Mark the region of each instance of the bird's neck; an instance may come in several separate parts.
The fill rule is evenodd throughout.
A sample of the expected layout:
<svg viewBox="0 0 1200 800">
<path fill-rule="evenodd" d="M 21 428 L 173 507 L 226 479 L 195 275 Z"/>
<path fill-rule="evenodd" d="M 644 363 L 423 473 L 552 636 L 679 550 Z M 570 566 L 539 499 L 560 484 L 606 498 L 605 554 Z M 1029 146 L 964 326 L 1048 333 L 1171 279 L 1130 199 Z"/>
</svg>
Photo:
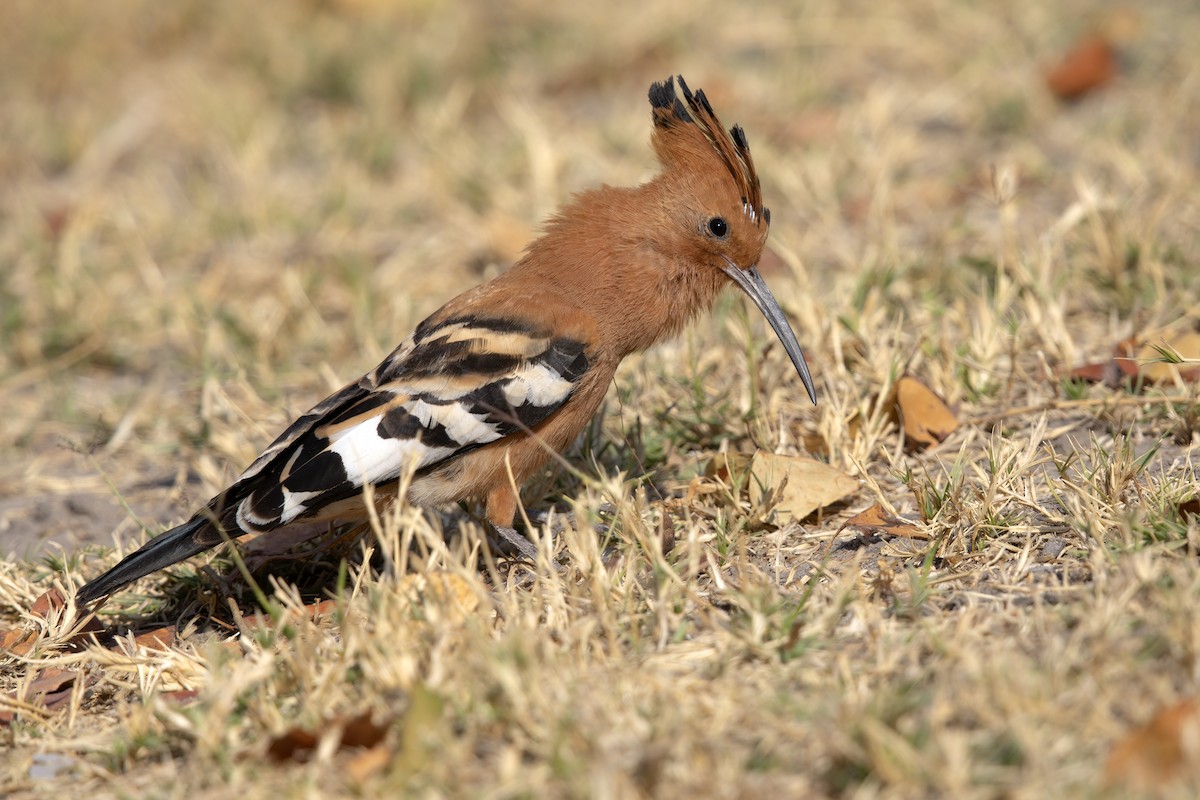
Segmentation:
<svg viewBox="0 0 1200 800">
<path fill-rule="evenodd" d="M 709 309 L 728 280 L 720 270 L 687 263 L 685 258 L 663 243 L 662 231 L 655 230 L 645 186 L 628 189 L 604 187 L 580 196 L 549 223 L 545 234 L 531 245 L 528 254 L 507 273 L 510 279 L 557 287 L 563 297 L 595 317 L 605 351 L 618 358 L 645 349 L 674 334 L 698 314 Z"/>
</svg>

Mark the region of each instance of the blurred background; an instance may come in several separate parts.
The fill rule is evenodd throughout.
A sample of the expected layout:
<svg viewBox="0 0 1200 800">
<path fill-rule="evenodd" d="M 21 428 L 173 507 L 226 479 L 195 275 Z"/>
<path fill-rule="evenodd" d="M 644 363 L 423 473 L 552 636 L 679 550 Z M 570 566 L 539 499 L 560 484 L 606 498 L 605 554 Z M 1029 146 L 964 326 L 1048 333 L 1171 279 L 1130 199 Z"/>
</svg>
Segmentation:
<svg viewBox="0 0 1200 800">
<path fill-rule="evenodd" d="M 1056 370 L 1110 346 L 1137 325 L 1194 314 L 1200 220 L 1200 11 L 1189 1 L 1120 5 L 1097 2 L 850 2 L 673 3 L 407 2 L 20 2 L 0 7 L 0 441 L 0 536 L 8 553 L 26 553 L 52 539 L 70 546 L 176 520 L 247 463 L 294 414 L 372 366 L 445 299 L 511 264 L 545 217 L 573 192 L 601 183 L 633 184 L 653 175 L 647 87 L 675 72 L 704 88 L 725 123 L 745 126 L 774 221 L 764 271 L 792 316 L 823 388 L 872 384 L 902 359 L 925 358 L 932 386 L 957 403 L 987 398 L 1020 350 L 1036 369 Z M 686 339 L 628 367 L 625 396 L 652 381 L 665 359 L 736 343 L 738 326 L 704 321 Z M 809 413 L 789 395 L 771 408 L 790 419 Z M 1004 284 L 1028 289 L 1020 300 L 995 296 Z M 711 391 L 746 382 L 712 373 Z M 987 294 L 989 311 L 982 322 L 975 300 Z"/>
</svg>

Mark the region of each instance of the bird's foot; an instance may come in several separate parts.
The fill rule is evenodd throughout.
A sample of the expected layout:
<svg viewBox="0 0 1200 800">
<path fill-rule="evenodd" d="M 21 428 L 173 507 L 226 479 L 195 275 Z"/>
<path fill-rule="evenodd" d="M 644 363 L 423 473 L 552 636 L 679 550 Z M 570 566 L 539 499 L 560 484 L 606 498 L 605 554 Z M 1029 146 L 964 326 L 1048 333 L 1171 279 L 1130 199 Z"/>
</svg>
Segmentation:
<svg viewBox="0 0 1200 800">
<path fill-rule="evenodd" d="M 514 528 L 491 524 L 491 534 L 488 538 L 495 551 L 502 555 L 510 557 L 517 556 L 533 561 L 537 559 L 537 546 Z"/>
</svg>

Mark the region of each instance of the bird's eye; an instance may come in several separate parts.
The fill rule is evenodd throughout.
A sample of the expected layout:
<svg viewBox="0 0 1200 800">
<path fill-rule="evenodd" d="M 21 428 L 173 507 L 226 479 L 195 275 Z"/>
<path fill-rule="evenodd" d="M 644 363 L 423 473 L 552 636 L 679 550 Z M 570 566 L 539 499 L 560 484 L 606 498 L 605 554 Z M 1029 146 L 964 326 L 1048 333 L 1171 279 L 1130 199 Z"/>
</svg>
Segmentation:
<svg viewBox="0 0 1200 800">
<path fill-rule="evenodd" d="M 763 217 L 767 225 L 769 226 L 771 222 L 771 218 L 770 209 L 763 207 Z"/>
<path fill-rule="evenodd" d="M 707 225 L 708 230 L 715 238 L 725 238 L 728 233 L 728 224 L 722 217 L 715 217 L 710 219 Z"/>
</svg>

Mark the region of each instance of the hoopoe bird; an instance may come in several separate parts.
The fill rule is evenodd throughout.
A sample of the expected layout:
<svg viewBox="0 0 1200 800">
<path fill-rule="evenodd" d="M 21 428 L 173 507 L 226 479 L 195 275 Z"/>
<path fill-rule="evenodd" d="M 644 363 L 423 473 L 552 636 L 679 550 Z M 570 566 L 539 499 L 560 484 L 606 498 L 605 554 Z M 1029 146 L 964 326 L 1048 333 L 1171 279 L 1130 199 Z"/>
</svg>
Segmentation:
<svg viewBox="0 0 1200 800">
<path fill-rule="evenodd" d="M 468 499 L 483 500 L 486 518 L 505 542 L 530 544 L 513 529 L 519 487 L 555 453 L 568 447 L 598 409 L 621 359 L 675 334 L 698 313 L 708 310 L 730 281 L 749 296 L 777 334 L 814 404 L 816 392 L 798 341 L 756 267 L 768 235 L 770 220 L 745 135 L 739 125 L 725 131 L 702 90 L 691 92 L 681 77 L 651 85 L 652 145 L 662 169 L 651 181 L 629 189 L 605 186 L 579 194 L 548 221 L 543 234 L 507 272 L 452 299 L 424 321 L 379 366 L 302 414 L 233 482 L 184 523 L 157 536 L 77 592 L 78 603 L 88 605 L 139 578 L 231 539 L 270 532 L 299 521 L 350 520 L 365 514 L 364 487 L 371 485 L 376 503 L 394 500 L 402 478 L 409 477 L 406 501 L 417 506 L 436 506 Z"/>
</svg>

